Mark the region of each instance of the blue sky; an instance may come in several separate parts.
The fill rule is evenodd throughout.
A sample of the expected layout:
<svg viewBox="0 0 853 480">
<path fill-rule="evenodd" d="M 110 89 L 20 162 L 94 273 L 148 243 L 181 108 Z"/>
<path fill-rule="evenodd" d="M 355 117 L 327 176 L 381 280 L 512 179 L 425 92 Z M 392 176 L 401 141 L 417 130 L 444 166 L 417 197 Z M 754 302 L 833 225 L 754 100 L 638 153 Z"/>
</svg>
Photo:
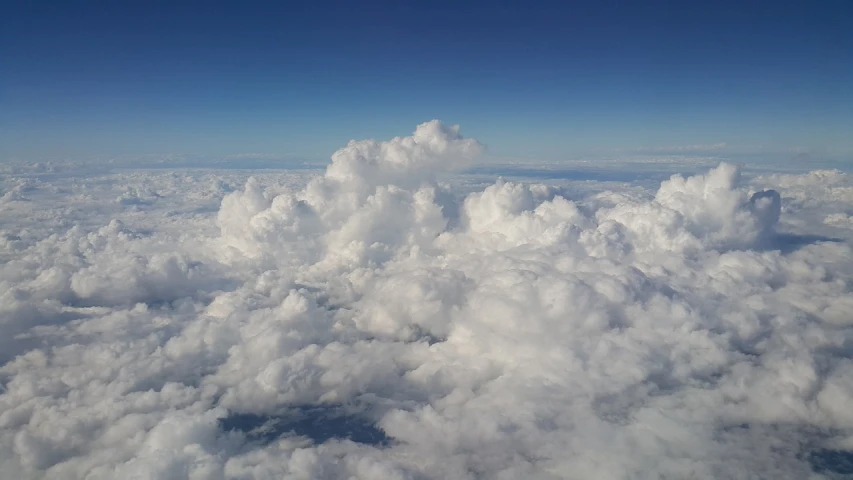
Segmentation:
<svg viewBox="0 0 853 480">
<path fill-rule="evenodd" d="M 49 160 L 188 154 L 216 156 L 255 153 L 323 159 L 351 138 L 386 138 L 410 133 L 416 124 L 434 118 L 462 125 L 463 133 L 487 143 L 495 156 L 551 159 L 638 152 L 692 152 L 690 146 L 726 144 L 722 150 L 730 154 L 749 152 L 786 157 L 801 152 L 844 160 L 853 156 L 853 1 L 841 0 L 786 2 L 535 2 L 536 8 L 521 2 L 179 2 L 18 2 L 4 6 L 0 24 L 0 159 Z"/>
</svg>

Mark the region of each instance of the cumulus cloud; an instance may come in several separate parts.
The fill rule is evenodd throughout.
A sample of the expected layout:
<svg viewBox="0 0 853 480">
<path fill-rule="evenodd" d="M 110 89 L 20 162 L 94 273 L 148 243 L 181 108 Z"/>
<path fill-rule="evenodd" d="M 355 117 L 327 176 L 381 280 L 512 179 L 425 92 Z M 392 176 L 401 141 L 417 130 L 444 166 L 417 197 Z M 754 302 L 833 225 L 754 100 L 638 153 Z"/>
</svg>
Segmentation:
<svg viewBox="0 0 853 480">
<path fill-rule="evenodd" d="M 853 337 L 853 259 L 847 190 L 853 183 L 841 172 L 749 177 L 727 163 L 695 176 L 672 176 L 652 192 L 603 184 L 600 192 L 500 179 L 482 187 L 437 181 L 437 174 L 467 166 L 484 148 L 435 120 L 418 126 L 413 135 L 386 141 L 353 141 L 334 154 L 326 170 L 304 178 L 285 173 L 122 173 L 119 202 L 105 179 L 58 177 L 27 192 L 28 202 L 15 201 L 3 226 L 0 322 L 0 470 L 15 478 L 390 478 L 822 478 L 845 473 L 843 461 L 853 456 L 853 367 L 849 355 Z M 40 202 L 43 209 L 75 220 L 43 227 L 26 223 L 27 205 Z M 57 191 L 80 196 L 72 207 L 57 199 Z"/>
</svg>

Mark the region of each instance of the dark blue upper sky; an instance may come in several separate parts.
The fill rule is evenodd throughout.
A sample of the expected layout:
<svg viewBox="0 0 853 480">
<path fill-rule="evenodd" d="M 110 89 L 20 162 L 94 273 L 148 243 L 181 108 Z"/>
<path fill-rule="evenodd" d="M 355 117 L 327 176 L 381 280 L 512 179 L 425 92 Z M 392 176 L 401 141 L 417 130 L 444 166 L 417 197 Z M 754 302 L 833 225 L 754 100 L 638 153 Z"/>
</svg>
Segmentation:
<svg viewBox="0 0 853 480">
<path fill-rule="evenodd" d="M 409 133 L 417 123 L 434 118 L 461 125 L 464 133 L 486 142 L 495 155 L 556 159 L 595 153 L 684 152 L 721 149 L 689 146 L 725 143 L 727 151 L 787 155 L 801 151 L 837 158 L 851 158 L 853 143 L 853 4 L 850 0 L 701 2 L 513 2 L 497 1 L 280 2 L 7 2 L 0 19 L 0 157 L 31 160 L 172 154 L 229 155 L 249 152 L 324 158 L 350 138 L 382 138 Z"/>
</svg>

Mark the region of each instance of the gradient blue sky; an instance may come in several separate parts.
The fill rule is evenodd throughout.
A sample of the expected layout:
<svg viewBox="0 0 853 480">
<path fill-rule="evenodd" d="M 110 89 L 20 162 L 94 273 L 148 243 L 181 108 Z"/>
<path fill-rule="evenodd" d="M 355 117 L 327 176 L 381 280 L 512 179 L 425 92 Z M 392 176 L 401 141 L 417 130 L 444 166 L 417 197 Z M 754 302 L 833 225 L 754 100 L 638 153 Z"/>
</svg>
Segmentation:
<svg viewBox="0 0 853 480">
<path fill-rule="evenodd" d="M 219 156 L 250 152 L 323 159 L 351 138 L 386 138 L 411 132 L 416 124 L 434 118 L 462 125 L 463 133 L 486 142 L 494 155 L 555 159 L 592 154 L 705 150 L 673 147 L 725 143 L 727 153 L 756 152 L 784 156 L 799 152 L 850 160 L 853 144 L 853 1 L 670 2 L 530 2 L 452 2 L 446 1 L 328 2 L 6 2 L 0 19 L 0 159 L 49 160 L 188 154 Z"/>
</svg>

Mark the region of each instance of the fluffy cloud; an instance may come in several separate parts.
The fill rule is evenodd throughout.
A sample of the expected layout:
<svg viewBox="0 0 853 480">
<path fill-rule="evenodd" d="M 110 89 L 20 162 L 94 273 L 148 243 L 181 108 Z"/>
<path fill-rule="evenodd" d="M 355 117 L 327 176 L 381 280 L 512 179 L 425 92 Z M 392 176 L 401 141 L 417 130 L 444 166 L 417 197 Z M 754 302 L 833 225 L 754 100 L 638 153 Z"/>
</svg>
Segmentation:
<svg viewBox="0 0 853 480">
<path fill-rule="evenodd" d="M 119 173 L 111 178 L 23 175 L 8 177 L 0 273 L 0 382 L 0 470 L 15 478 L 391 478 L 821 478 L 843 473 L 853 447 L 853 363 L 849 360 L 853 334 L 853 259 L 847 190 L 853 183 L 841 172 L 747 177 L 727 163 L 692 177 L 673 176 L 652 192 L 603 184 L 597 193 L 578 188 L 501 180 L 473 189 L 461 175 L 449 183 L 437 182 L 436 174 L 468 165 L 483 147 L 436 121 L 420 125 L 412 136 L 384 142 L 355 140 L 336 153 L 326 171 L 312 176 L 270 172 Z M 36 203 L 58 219 L 44 227 L 26 222 Z"/>
</svg>

